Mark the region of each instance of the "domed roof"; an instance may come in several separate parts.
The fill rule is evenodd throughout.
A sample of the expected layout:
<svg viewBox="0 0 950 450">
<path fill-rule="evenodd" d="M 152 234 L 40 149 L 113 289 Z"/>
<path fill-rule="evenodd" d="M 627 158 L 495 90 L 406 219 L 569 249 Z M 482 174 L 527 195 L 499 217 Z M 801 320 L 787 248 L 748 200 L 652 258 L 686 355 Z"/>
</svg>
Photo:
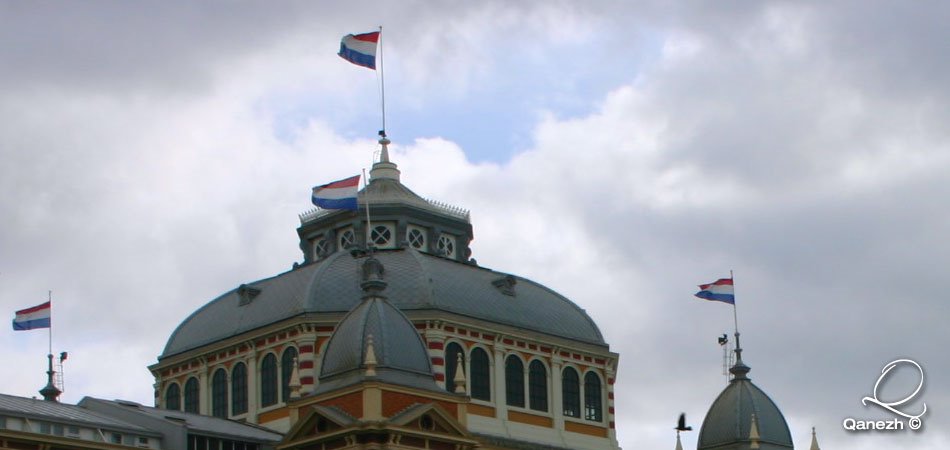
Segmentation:
<svg viewBox="0 0 950 450">
<path fill-rule="evenodd" d="M 393 306 L 412 316 L 414 311 L 437 310 L 595 345 L 607 347 L 601 332 L 585 311 L 561 295 L 533 281 L 477 266 L 468 256 L 472 232 L 467 211 L 421 198 L 401 183 L 399 171 L 388 155 L 389 140 L 383 137 L 380 161 L 374 164 L 369 185 L 358 194 L 361 208 L 372 202 L 374 215 L 396 223 L 430 223 L 432 234 L 453 231 L 456 239 L 456 257 L 399 243 L 375 252 L 375 257 L 387 268 L 387 297 Z M 159 360 L 297 316 L 330 313 L 341 314 L 352 310 L 362 299 L 359 260 L 346 247 L 316 258 L 305 249 L 305 262 L 286 273 L 243 285 L 207 303 L 183 321 L 171 335 Z M 361 225 L 364 209 L 358 214 L 352 211 L 316 210 L 301 216 L 301 250 L 312 244 L 308 240 L 343 226 Z M 365 250 L 367 243 L 357 243 Z"/>
<path fill-rule="evenodd" d="M 335 388 L 353 383 L 368 377 L 372 377 L 393 383 L 438 390 L 433 377 L 429 358 L 424 341 L 406 316 L 386 300 L 380 293 L 387 286 L 383 279 L 383 266 L 374 256 L 363 260 L 363 289 L 366 293 L 361 302 L 340 321 L 330 338 L 323 356 L 319 378 L 321 389 Z M 372 372 L 368 371 L 368 361 L 372 361 Z"/>
<path fill-rule="evenodd" d="M 754 414 L 761 450 L 781 449 L 792 449 L 793 445 L 790 432 L 784 416 L 769 396 L 754 384 L 746 375 L 750 370 L 742 361 L 740 355 L 735 366 L 729 370 L 735 375 L 730 383 L 720 394 L 710 408 L 703 422 L 698 439 L 697 450 L 705 450 L 748 449 L 751 442 L 750 434 Z"/>
<path fill-rule="evenodd" d="M 406 248 L 380 251 L 374 255 L 387 269 L 387 298 L 392 305 L 410 315 L 413 311 L 438 310 L 592 344 L 606 346 L 601 332 L 589 316 L 574 303 L 553 291 L 530 280 Z M 359 265 L 362 260 L 346 252 L 338 252 L 322 260 L 301 266 L 277 276 L 243 285 L 209 302 L 182 322 L 169 339 L 160 359 L 303 314 L 322 313 L 345 313 L 354 308 L 363 296 Z"/>
</svg>

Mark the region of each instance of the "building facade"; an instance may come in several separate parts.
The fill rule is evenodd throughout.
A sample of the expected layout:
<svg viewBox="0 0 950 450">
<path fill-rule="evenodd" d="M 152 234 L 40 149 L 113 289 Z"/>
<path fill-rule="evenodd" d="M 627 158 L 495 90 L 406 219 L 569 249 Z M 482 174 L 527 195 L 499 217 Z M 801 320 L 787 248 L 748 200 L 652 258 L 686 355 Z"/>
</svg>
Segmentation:
<svg viewBox="0 0 950 450">
<path fill-rule="evenodd" d="M 287 273 L 240 285 L 199 308 L 174 331 L 157 363 L 149 367 L 155 378 L 155 404 L 160 408 L 205 414 L 263 425 L 295 439 L 307 433 L 306 421 L 353 430 L 379 420 L 407 420 L 401 425 L 389 421 L 387 426 L 406 428 L 406 423 L 424 423 L 457 432 L 452 442 L 464 449 L 478 441 L 480 448 L 537 448 L 602 449 L 617 448 L 613 402 L 618 354 L 611 352 L 598 327 L 580 307 L 557 293 L 531 280 L 481 267 L 473 260 L 469 245 L 474 236 L 467 210 L 422 198 L 400 183 L 400 172 L 388 155 L 388 141 L 383 137 L 380 161 L 373 165 L 368 185 L 359 193 L 359 211 L 315 210 L 302 214 L 298 234 L 304 260 Z M 366 301 L 364 266 L 369 257 L 384 270 L 385 302 L 410 322 L 429 367 L 413 372 L 431 381 L 425 387 L 392 379 L 362 379 L 339 389 L 355 389 L 383 399 L 378 416 L 362 416 L 341 406 L 320 403 L 337 394 L 326 364 L 339 364 L 341 353 L 360 364 L 365 353 L 359 333 L 351 335 L 346 346 L 330 346 L 343 321 Z M 390 336 L 373 337 L 376 346 L 387 346 Z M 407 397 L 432 400 L 405 403 Z M 347 370 L 366 371 L 365 365 Z"/>
</svg>

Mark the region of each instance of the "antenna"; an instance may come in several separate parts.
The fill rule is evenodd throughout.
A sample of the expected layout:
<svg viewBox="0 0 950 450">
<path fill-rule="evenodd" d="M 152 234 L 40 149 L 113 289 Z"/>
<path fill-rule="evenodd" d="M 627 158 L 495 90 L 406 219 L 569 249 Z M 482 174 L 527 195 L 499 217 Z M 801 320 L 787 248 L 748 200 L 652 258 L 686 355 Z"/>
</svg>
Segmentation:
<svg viewBox="0 0 950 450">
<path fill-rule="evenodd" d="M 723 351 L 722 368 L 722 374 L 726 377 L 728 382 L 730 377 L 729 368 L 734 364 L 734 357 L 732 349 L 732 345 L 727 334 L 723 333 L 718 339 L 718 343 L 721 347 Z"/>
<path fill-rule="evenodd" d="M 64 367 L 63 363 L 68 357 L 68 352 L 60 352 L 57 365 L 58 370 L 54 376 L 54 384 L 61 392 L 65 392 L 64 371 Z"/>
</svg>

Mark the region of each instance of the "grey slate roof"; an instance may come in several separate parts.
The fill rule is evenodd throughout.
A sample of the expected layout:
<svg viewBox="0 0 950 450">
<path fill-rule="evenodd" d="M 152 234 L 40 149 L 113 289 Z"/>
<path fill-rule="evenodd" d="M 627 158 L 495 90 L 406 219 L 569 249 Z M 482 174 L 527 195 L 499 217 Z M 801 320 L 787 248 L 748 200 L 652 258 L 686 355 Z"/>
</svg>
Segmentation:
<svg viewBox="0 0 950 450">
<path fill-rule="evenodd" d="M 0 416 L 23 417 L 54 422 L 88 426 L 98 428 L 106 428 L 117 431 L 126 431 L 149 436 L 159 436 L 154 432 L 125 421 L 89 410 L 80 406 L 47 401 L 39 399 L 29 398 L 0 394 Z"/>
<path fill-rule="evenodd" d="M 697 450 L 725 449 L 734 448 L 731 444 L 748 443 L 753 412 L 755 414 L 760 440 L 761 450 L 792 449 L 793 445 L 789 429 L 783 414 L 769 396 L 749 380 L 745 375 L 749 370 L 740 359 L 730 371 L 736 375 L 712 404 L 704 420 L 699 434 L 697 446 Z"/>
<path fill-rule="evenodd" d="M 597 326 L 586 313 L 571 301 L 544 286 L 526 279 L 408 249 L 379 251 L 376 256 L 386 268 L 386 295 L 390 302 L 402 311 L 423 310 L 441 310 L 484 320 L 598 345 L 606 345 Z M 241 297 L 236 289 L 226 293 L 202 307 L 182 322 L 169 339 L 160 359 L 305 313 L 343 313 L 352 309 L 362 298 L 359 266 L 362 260 L 344 252 L 338 252 L 323 260 L 302 266 L 277 276 L 247 284 L 261 292 L 247 304 L 241 307 Z M 512 297 L 494 283 L 509 276 L 515 283 Z"/>
<path fill-rule="evenodd" d="M 377 297 L 366 299 L 342 319 L 331 337 L 324 353 L 320 376 L 322 378 L 362 367 L 366 353 L 368 337 L 372 336 L 375 356 L 378 368 L 392 368 L 432 376 L 431 367 L 425 344 L 408 318 L 385 300 Z"/>
<path fill-rule="evenodd" d="M 186 429 L 189 433 L 266 443 L 277 443 L 284 437 L 280 433 L 261 427 L 226 419 L 203 415 L 169 410 L 146 406 L 134 402 L 114 400 L 114 401 L 86 397 L 79 404 L 105 413 L 115 415 L 130 421 L 141 422 L 140 418 L 152 419 L 148 423 L 152 424 L 149 428 L 155 427 L 156 421 L 161 423 Z"/>
</svg>

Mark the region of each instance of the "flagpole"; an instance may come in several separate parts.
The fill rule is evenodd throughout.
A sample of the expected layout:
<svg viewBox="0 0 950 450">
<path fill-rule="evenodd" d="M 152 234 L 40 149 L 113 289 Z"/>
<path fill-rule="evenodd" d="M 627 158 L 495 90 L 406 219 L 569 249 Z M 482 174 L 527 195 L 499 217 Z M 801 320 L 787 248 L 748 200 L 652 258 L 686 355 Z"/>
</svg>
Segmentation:
<svg viewBox="0 0 950 450">
<path fill-rule="evenodd" d="M 372 232 L 372 228 L 370 216 L 370 203 L 368 187 L 368 179 L 366 175 L 366 169 L 362 169 L 363 174 L 364 188 L 364 193 L 366 216 L 367 223 L 366 240 L 366 245 L 368 251 L 372 244 L 371 234 Z"/>
<path fill-rule="evenodd" d="M 734 327 L 736 335 L 738 336 L 739 332 L 738 331 L 737 308 L 736 308 L 735 295 L 734 297 L 733 303 L 734 313 Z M 733 288 L 734 296 L 735 294 L 735 287 L 733 270 L 730 270 L 730 279 L 733 283 Z"/>
<path fill-rule="evenodd" d="M 384 64 L 383 53 L 382 26 L 379 26 L 379 36 L 378 40 L 379 50 L 379 67 L 381 95 L 382 125 L 381 133 L 382 137 L 386 137 L 386 123 L 385 100 Z"/>
<path fill-rule="evenodd" d="M 51 295 L 51 290 L 48 290 L 48 301 L 50 304 L 50 325 L 48 329 L 48 341 L 49 345 L 48 349 L 49 349 L 48 355 L 52 356 L 52 318 Z"/>
</svg>

